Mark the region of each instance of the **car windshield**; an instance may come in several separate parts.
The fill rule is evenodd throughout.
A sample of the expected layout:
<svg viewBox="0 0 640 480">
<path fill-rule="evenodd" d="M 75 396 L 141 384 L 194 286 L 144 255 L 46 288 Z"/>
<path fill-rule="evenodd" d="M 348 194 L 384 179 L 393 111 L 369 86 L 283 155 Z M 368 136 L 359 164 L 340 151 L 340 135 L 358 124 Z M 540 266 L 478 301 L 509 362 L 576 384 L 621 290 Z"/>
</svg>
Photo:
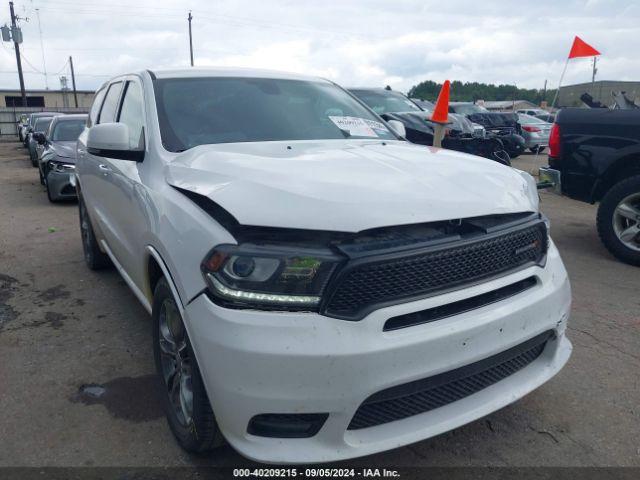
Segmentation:
<svg viewBox="0 0 640 480">
<path fill-rule="evenodd" d="M 207 78 L 181 78 L 159 79 L 154 82 L 160 129 L 163 145 L 168 151 L 179 152 L 199 145 L 224 143 L 327 139 L 364 138 L 396 139 L 389 129 L 369 111 L 341 89 L 329 82 L 260 78 L 211 77 Z"/>
<path fill-rule="evenodd" d="M 458 105 L 453 105 L 452 107 L 455 113 L 463 114 L 464 115 L 468 115 L 478 113 L 487 113 L 488 111 L 487 109 L 478 105 L 472 104 L 460 104 Z"/>
<path fill-rule="evenodd" d="M 392 113 L 412 111 L 421 111 L 420 107 L 399 92 L 384 90 L 368 90 L 352 89 L 351 92 L 378 114 Z"/>
<path fill-rule="evenodd" d="M 435 107 L 435 106 L 436 105 L 431 102 L 426 100 L 416 99 L 412 99 L 412 100 L 425 110 L 429 111 L 433 111 Z"/>
<path fill-rule="evenodd" d="M 51 137 L 51 141 L 76 141 L 86 125 L 86 119 L 75 119 L 73 120 L 66 120 L 57 122 L 54 127 Z"/>
<path fill-rule="evenodd" d="M 53 118 L 54 117 L 41 117 L 36 119 L 34 127 L 33 131 L 37 132 L 42 132 L 46 131 L 50 124 Z"/>
</svg>

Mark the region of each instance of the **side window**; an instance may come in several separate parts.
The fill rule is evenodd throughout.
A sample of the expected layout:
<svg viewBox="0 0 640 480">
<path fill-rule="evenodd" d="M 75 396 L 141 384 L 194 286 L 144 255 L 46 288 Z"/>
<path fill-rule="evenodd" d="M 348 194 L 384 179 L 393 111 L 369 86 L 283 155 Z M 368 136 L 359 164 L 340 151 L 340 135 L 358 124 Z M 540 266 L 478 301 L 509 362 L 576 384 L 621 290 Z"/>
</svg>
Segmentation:
<svg viewBox="0 0 640 480">
<path fill-rule="evenodd" d="M 118 120 L 119 123 L 127 124 L 129 131 L 129 144 L 130 148 L 140 150 L 144 148 L 143 127 L 143 101 L 141 87 L 137 82 L 129 81 L 126 86 L 123 101 Z"/>
<path fill-rule="evenodd" d="M 97 123 L 109 123 L 115 121 L 115 114 L 117 110 L 120 93 L 122 85 L 122 82 L 116 82 L 111 84 L 107 93 L 101 110 L 99 116 Z"/>
<path fill-rule="evenodd" d="M 96 123 L 97 123 L 97 119 L 100 108 L 106 92 L 106 87 L 97 92 L 94 98 L 90 111 L 87 124 L 89 127 Z"/>
</svg>

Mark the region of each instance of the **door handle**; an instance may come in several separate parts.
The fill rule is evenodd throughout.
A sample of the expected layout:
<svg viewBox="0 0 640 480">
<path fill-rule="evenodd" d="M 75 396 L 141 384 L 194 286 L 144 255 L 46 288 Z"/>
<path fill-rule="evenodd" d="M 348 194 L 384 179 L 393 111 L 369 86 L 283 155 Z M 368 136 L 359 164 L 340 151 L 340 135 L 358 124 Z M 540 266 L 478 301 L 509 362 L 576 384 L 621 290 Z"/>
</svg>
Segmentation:
<svg viewBox="0 0 640 480">
<path fill-rule="evenodd" d="M 108 166 L 104 164 L 99 164 L 98 166 L 104 176 L 105 176 L 109 175 L 112 171 L 112 169 Z"/>
</svg>

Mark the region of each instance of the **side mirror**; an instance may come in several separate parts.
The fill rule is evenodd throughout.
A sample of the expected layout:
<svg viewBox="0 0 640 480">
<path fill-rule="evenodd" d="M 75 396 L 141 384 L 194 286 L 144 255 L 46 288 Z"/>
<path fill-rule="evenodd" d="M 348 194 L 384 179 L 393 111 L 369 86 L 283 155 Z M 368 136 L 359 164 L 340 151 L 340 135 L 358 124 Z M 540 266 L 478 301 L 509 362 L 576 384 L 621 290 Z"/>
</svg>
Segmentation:
<svg viewBox="0 0 640 480">
<path fill-rule="evenodd" d="M 105 123 L 92 126 L 88 131 L 87 144 L 87 149 L 88 153 L 98 156 L 140 162 L 144 159 L 144 150 L 135 150 L 130 148 L 129 141 L 129 134 L 128 125 L 121 123 Z"/>
<path fill-rule="evenodd" d="M 388 120 L 388 124 L 391 129 L 399 136 L 403 138 L 406 138 L 406 129 L 403 123 L 397 120 Z"/>
<path fill-rule="evenodd" d="M 42 145 L 46 143 L 46 137 L 44 133 L 42 132 L 34 132 L 32 135 L 33 139 L 39 144 Z"/>
</svg>

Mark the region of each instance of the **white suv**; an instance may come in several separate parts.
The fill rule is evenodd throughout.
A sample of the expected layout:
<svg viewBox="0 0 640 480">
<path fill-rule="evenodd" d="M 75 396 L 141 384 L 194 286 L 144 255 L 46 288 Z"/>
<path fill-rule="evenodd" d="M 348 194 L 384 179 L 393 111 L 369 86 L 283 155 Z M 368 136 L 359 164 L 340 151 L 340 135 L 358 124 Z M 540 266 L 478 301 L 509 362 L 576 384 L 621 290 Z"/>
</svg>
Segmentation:
<svg viewBox="0 0 640 480">
<path fill-rule="evenodd" d="M 242 454 L 258 461 L 295 463 L 333 461 L 390 449 L 430 437 L 472 421 L 517 400 L 554 376 L 570 358 L 571 344 L 564 334 L 570 307 L 570 287 L 566 272 L 539 209 L 536 185 L 528 175 L 495 162 L 457 152 L 409 144 L 385 122 L 346 91 L 327 80 L 265 71 L 187 69 L 158 72 L 145 71 L 115 78 L 100 88 L 78 144 L 77 178 L 82 237 L 86 262 L 92 270 L 112 263 L 152 316 L 155 361 L 164 386 L 167 421 L 181 445 L 189 451 L 207 451 L 225 439 Z"/>
</svg>

